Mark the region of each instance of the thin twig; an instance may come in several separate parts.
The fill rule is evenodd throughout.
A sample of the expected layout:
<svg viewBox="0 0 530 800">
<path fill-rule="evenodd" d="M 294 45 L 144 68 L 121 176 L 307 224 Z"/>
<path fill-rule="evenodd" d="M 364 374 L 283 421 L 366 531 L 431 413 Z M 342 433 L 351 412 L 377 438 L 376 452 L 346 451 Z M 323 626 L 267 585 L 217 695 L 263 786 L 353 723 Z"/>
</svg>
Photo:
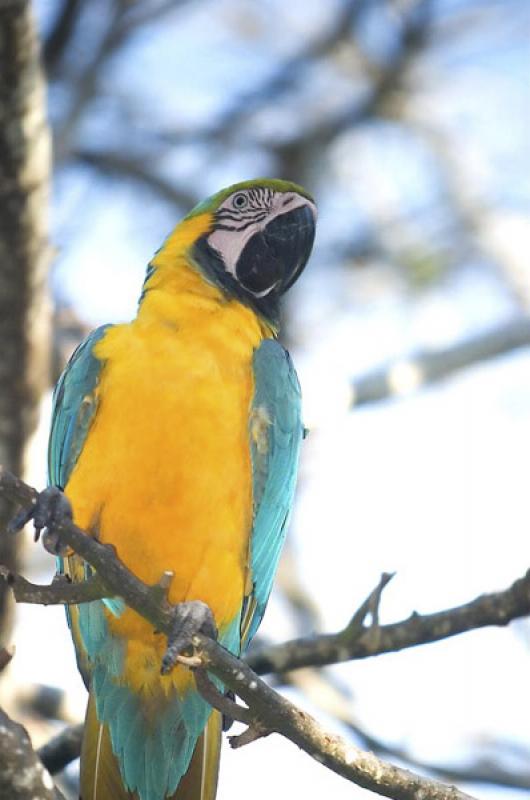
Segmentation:
<svg viewBox="0 0 530 800">
<path fill-rule="evenodd" d="M 247 658 L 249 664 L 258 674 L 277 673 L 309 666 L 323 666 L 397 651 L 422 644 L 436 642 L 472 630 L 489 626 L 505 626 L 513 620 L 530 615 L 530 570 L 505 590 L 480 596 L 466 604 L 431 614 L 420 615 L 415 612 L 407 619 L 375 628 L 368 626 L 348 641 L 343 630 L 338 633 L 295 639 L 283 644 L 268 646 L 250 653 Z"/>
<path fill-rule="evenodd" d="M 365 621 L 367 616 L 371 614 L 372 620 L 372 626 L 378 626 L 379 622 L 379 607 L 384 589 L 396 573 L 383 573 L 378 584 L 372 591 L 354 614 L 348 624 L 343 631 L 337 635 L 348 643 L 357 638 L 360 634 L 365 632 Z"/>
<path fill-rule="evenodd" d="M 88 602 L 109 597 L 111 593 L 104 586 L 99 576 L 94 576 L 82 582 L 71 582 L 62 575 L 60 580 L 55 579 L 51 584 L 47 585 L 34 584 L 17 574 L 0 565 L 0 578 L 4 579 L 13 590 L 16 601 L 30 604 L 47 605 L 56 605 L 60 603 L 67 605 Z"/>
</svg>

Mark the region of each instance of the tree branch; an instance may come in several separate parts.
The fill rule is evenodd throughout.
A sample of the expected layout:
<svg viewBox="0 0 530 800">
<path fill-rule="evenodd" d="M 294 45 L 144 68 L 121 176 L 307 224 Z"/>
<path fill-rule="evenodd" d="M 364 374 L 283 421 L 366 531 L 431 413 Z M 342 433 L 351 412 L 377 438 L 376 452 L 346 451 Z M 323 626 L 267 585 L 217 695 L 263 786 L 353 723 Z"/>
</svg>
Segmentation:
<svg viewBox="0 0 530 800">
<path fill-rule="evenodd" d="M 44 43 L 43 52 L 43 58 L 47 73 L 52 73 L 60 60 L 66 48 L 70 42 L 74 28 L 79 18 L 81 9 L 83 4 L 83 0 L 63 0 L 62 5 L 58 12 L 52 28 Z"/>
<path fill-rule="evenodd" d="M 240 129 L 242 122 L 254 112 L 292 87 L 311 63 L 327 54 L 342 42 L 352 37 L 352 30 L 362 13 L 369 4 L 366 0 L 347 0 L 332 21 L 330 26 L 315 38 L 303 46 L 298 53 L 289 58 L 262 84 L 239 96 L 234 103 L 223 114 L 216 124 L 214 129 L 204 134 L 217 140 L 222 137 L 227 138 Z"/>
<path fill-rule="evenodd" d="M 344 629 L 336 633 L 300 638 L 278 645 L 269 645 L 248 654 L 245 660 L 257 674 L 280 673 L 310 666 L 324 666 L 379 655 L 441 640 L 472 630 L 490 626 L 505 626 L 513 620 L 530 615 L 530 570 L 525 574 L 505 590 L 482 595 L 463 605 L 426 615 L 414 612 L 408 619 L 385 625 L 378 625 L 378 609 L 382 592 L 393 575 L 384 573 L 378 584 L 355 613 Z M 164 594 L 167 578 L 166 572 L 157 584 L 149 587 L 133 575 L 117 557 L 112 546 L 100 544 L 69 521 L 63 521 L 56 529 L 62 539 L 98 571 L 99 586 L 91 582 L 85 596 L 76 585 L 59 580 L 48 586 L 38 586 L 3 569 L 3 575 L 11 581 L 18 602 L 55 604 L 81 602 L 115 595 L 120 597 L 161 631 L 171 633 L 172 608 Z M 0 466 L 0 493 L 19 508 L 34 505 L 38 496 L 37 491 Z M 372 624 L 366 625 L 365 620 L 370 613 Z M 45 600 L 38 600 L 40 592 Z"/>
<path fill-rule="evenodd" d="M 431 31 L 432 11 L 432 0 L 415 0 L 404 16 L 399 40 L 390 57 L 373 80 L 369 89 L 363 97 L 331 117 L 322 119 L 312 126 L 307 126 L 297 135 L 288 141 L 277 146 L 270 145 L 286 165 L 294 158 L 305 158 L 328 145 L 345 131 L 386 110 L 386 106 L 393 102 L 416 55 L 425 47 Z"/>
<path fill-rule="evenodd" d="M 0 565 L 0 575 L 13 590 L 16 601 L 30 604 L 49 605 L 65 604 L 65 605 L 89 602 L 94 600 L 103 599 L 112 595 L 102 582 L 99 576 L 94 576 L 85 581 L 77 583 L 70 582 L 66 576 L 56 576 L 51 585 L 42 585 L 32 583 L 20 575 L 14 573 Z"/>
<path fill-rule="evenodd" d="M 254 717 L 254 726 L 268 732 L 277 732 L 289 739 L 322 764 L 360 786 L 381 795 L 399 800 L 418 800 L 422 797 L 428 797 L 432 800 L 461 800 L 469 796 L 461 792 L 455 787 L 444 786 L 381 761 L 372 754 L 348 744 L 339 737 L 328 733 L 308 714 L 295 706 L 265 683 L 245 664 L 227 652 L 219 659 L 218 644 L 203 636 L 196 636 L 191 640 L 205 668 L 213 672 L 247 704 Z M 240 744 L 236 738 L 235 746 Z"/>
<path fill-rule="evenodd" d="M 157 174 L 154 168 L 150 167 L 146 160 L 110 151 L 99 151 L 83 149 L 73 150 L 71 155 L 75 159 L 107 175 L 111 174 L 120 175 L 130 180 L 143 185 L 167 202 L 181 210 L 193 207 L 199 199 L 190 192 L 175 186 L 172 182 Z"/>
<path fill-rule="evenodd" d="M 322 666 L 379 655 L 441 640 L 472 630 L 489 626 L 504 626 L 513 620 L 530 615 L 530 570 L 504 591 L 482 595 L 466 604 L 431 614 L 420 615 L 415 612 L 407 619 L 399 622 L 380 626 L 363 626 L 352 636 L 348 636 L 348 627 L 337 633 L 296 639 L 279 645 L 269 646 L 251 653 L 247 657 L 248 664 L 259 674 L 289 671 L 309 666 Z"/>
<path fill-rule="evenodd" d="M 56 736 L 50 740 L 37 751 L 39 757 L 45 767 L 51 775 L 59 773 L 70 763 L 80 756 L 81 746 L 83 731 L 83 724 L 68 726 Z"/>
<path fill-rule="evenodd" d="M 64 800 L 63 796 L 56 788 L 50 775 L 41 762 L 33 749 L 27 732 L 23 726 L 14 721 L 0 708 L 0 797 L 12 800 Z"/>
<path fill-rule="evenodd" d="M 216 642 L 201 634 L 192 636 L 193 657 L 179 656 L 181 663 L 191 663 L 212 673 L 247 704 L 253 720 L 246 733 L 236 738 L 234 745 L 239 746 L 269 732 L 278 732 L 295 743 L 309 755 L 343 777 L 380 795 L 398 800 L 418 800 L 427 796 L 432 800 L 465 800 L 470 797 L 457 789 L 426 779 L 382 761 L 373 755 L 350 745 L 340 738 L 325 731 L 313 717 L 296 707 L 261 680 L 248 665 L 229 653 Z M 173 608 L 164 596 L 168 578 L 163 575 L 162 582 L 152 587 L 146 585 L 127 569 L 117 556 L 113 547 L 99 543 L 81 530 L 66 516 L 48 532 L 61 539 L 61 544 L 69 546 L 96 570 L 104 584 L 112 591 L 113 595 L 122 597 L 128 605 L 151 623 L 155 629 L 169 636 L 174 632 Z M 38 495 L 36 491 L 4 469 L 0 468 L 0 493 L 20 507 L 35 507 Z M 374 616 L 374 599 L 368 608 Z M 67 586 L 61 585 L 59 590 L 64 591 Z"/>
<path fill-rule="evenodd" d="M 352 386 L 353 397 L 352 406 L 365 405 L 391 397 L 401 396 L 412 392 L 428 384 L 437 382 L 462 369 L 530 345 L 530 317 L 521 317 L 475 335 L 444 349 L 419 351 L 383 367 L 367 373 L 354 380 Z"/>
</svg>

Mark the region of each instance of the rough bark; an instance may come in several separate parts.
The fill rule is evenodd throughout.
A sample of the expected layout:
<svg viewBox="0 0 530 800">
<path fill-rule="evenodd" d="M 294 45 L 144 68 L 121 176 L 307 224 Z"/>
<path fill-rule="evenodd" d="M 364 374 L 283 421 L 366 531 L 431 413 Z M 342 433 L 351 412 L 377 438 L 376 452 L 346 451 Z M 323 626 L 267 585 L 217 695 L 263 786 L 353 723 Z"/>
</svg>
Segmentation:
<svg viewBox="0 0 530 800">
<path fill-rule="evenodd" d="M 38 43 L 29 3 L 25 0 L 0 0 L 0 462 L 19 473 L 23 472 L 25 444 L 36 423 L 39 397 L 48 380 L 49 312 L 46 290 L 46 269 L 49 257 L 46 210 L 50 162 L 48 130 L 45 117 L 44 88 L 39 59 Z M 15 537 L 1 537 L 0 542 L 0 562 L 16 567 Z M 0 587 L 0 636 L 5 636 L 8 625 L 7 593 L 4 585 Z M 0 526 L 8 514 L 8 509 L 0 503 Z"/>
<path fill-rule="evenodd" d="M 32 747 L 30 739 L 25 728 L 12 720 L 0 708 L 0 797 L 12 800 L 65 800 L 56 788 L 52 779 Z"/>
</svg>

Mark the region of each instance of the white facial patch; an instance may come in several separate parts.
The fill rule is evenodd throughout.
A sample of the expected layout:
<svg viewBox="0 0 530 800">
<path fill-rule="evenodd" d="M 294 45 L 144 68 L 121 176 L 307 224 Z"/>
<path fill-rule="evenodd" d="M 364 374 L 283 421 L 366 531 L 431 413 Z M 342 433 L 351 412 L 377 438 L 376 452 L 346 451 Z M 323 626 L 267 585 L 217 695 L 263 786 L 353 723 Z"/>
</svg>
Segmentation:
<svg viewBox="0 0 530 800">
<path fill-rule="evenodd" d="M 316 206 L 306 198 L 294 192 L 276 192 L 266 187 L 256 187 L 235 192 L 220 206 L 216 214 L 216 228 L 208 237 L 208 244 L 222 256 L 227 271 L 237 280 L 236 267 L 240 256 L 248 241 L 258 232 L 262 230 L 275 218 L 302 206 L 310 206 L 316 220 L 317 213 Z M 259 293 L 259 297 L 267 294 L 275 287 L 271 287 L 264 292 Z"/>
</svg>

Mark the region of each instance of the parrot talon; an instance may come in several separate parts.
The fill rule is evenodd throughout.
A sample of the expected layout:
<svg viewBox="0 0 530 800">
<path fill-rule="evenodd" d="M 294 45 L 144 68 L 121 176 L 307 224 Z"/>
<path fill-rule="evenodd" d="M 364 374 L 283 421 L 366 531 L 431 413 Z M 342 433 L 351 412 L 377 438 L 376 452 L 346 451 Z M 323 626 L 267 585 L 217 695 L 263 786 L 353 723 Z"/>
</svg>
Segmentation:
<svg viewBox="0 0 530 800">
<path fill-rule="evenodd" d="M 229 690 L 221 692 L 208 676 L 205 669 L 196 669 L 194 673 L 197 688 L 203 698 L 214 708 L 221 712 L 222 718 L 223 731 L 227 730 L 235 720 L 249 726 L 253 724 L 252 716 L 249 708 L 237 703 L 235 694 Z M 227 722 L 230 723 L 225 727 Z"/>
<path fill-rule="evenodd" d="M 211 611 L 207 604 L 201 601 L 188 601 L 177 604 L 174 608 L 174 619 L 171 633 L 168 637 L 168 645 L 162 661 L 161 674 L 167 674 L 172 670 L 183 651 L 191 647 L 192 639 L 197 633 L 201 633 L 213 639 L 217 639 L 217 628 Z"/>
<path fill-rule="evenodd" d="M 50 486 L 38 494 L 31 507 L 20 512 L 10 523 L 10 530 L 18 530 L 32 519 L 35 527 L 34 540 L 38 541 L 43 530 L 42 542 L 46 550 L 54 555 L 62 555 L 70 548 L 61 544 L 60 535 L 54 531 L 54 527 L 66 520 L 72 520 L 73 515 L 71 504 L 65 495 L 58 487 Z"/>
<path fill-rule="evenodd" d="M 33 505 L 28 509 L 23 509 L 16 514 L 9 522 L 7 527 L 8 533 L 16 533 L 22 529 L 31 519 L 33 515 L 34 509 Z M 37 541 L 37 537 L 35 540 Z"/>
<path fill-rule="evenodd" d="M 232 726 L 234 722 L 233 717 L 223 712 L 222 717 L 222 731 L 227 732 Z M 236 704 L 236 696 L 232 690 L 225 690 L 225 697 L 232 702 Z"/>
</svg>

